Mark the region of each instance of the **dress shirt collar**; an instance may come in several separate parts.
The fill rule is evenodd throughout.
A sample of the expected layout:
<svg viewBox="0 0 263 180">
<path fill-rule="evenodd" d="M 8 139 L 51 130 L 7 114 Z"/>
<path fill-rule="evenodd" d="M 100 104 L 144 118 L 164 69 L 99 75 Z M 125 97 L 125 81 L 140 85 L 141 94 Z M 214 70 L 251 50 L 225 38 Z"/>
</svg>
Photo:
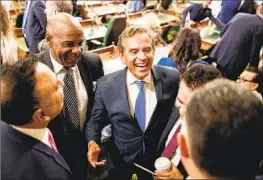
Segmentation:
<svg viewBox="0 0 263 180">
<path fill-rule="evenodd" d="M 62 72 L 60 71 L 64 68 L 63 65 L 62 65 L 55 60 L 52 56 L 51 52 L 50 51 L 50 56 L 51 62 L 53 66 L 55 74 L 60 73 L 58 72 Z M 69 68 L 72 69 L 74 71 L 76 71 L 77 66 L 73 66 L 75 67 Z"/>
<path fill-rule="evenodd" d="M 135 83 L 137 80 L 138 82 L 138 79 L 132 75 L 132 74 L 128 69 L 127 71 L 127 85 L 131 85 Z M 153 84 L 153 80 L 151 72 L 141 81 L 147 82 L 146 83 L 154 85 Z"/>
<path fill-rule="evenodd" d="M 24 134 L 25 134 L 38 140 L 48 145 L 47 143 L 48 141 L 48 134 L 49 130 L 48 128 L 36 129 L 28 128 L 24 128 L 13 125 L 12 126 L 12 127 Z"/>
</svg>

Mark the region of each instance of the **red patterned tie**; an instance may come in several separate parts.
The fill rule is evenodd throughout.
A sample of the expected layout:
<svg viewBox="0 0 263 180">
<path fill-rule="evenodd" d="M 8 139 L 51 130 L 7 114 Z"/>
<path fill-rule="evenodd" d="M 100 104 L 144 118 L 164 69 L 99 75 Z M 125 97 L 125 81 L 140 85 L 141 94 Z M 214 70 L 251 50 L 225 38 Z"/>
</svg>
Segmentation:
<svg viewBox="0 0 263 180">
<path fill-rule="evenodd" d="M 51 147 L 54 151 L 58 153 L 58 152 L 53 136 L 52 134 L 49 130 L 48 138 L 49 144 L 50 142 Z"/>
<path fill-rule="evenodd" d="M 177 136 L 178 132 L 180 132 L 181 127 L 181 123 L 177 128 L 173 135 L 168 144 L 165 148 L 161 156 L 163 157 L 172 158 L 175 152 L 178 147 Z"/>
</svg>

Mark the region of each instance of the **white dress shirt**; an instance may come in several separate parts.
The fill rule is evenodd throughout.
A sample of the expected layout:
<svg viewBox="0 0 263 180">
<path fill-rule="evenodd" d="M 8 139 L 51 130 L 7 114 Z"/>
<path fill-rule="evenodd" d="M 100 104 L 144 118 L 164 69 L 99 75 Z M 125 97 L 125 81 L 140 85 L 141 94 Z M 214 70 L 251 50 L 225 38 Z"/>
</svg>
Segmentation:
<svg viewBox="0 0 263 180">
<path fill-rule="evenodd" d="M 167 146 L 169 142 L 173 136 L 173 135 L 178 128 L 180 124 L 181 125 L 182 125 L 182 121 L 180 118 L 175 124 L 171 130 L 169 134 L 166 142 L 166 146 Z M 171 159 L 171 160 L 173 163 L 174 164 L 177 166 L 179 163 L 181 159 L 180 152 L 179 148 L 177 148 L 175 152 L 175 153 Z"/>
<path fill-rule="evenodd" d="M 36 139 L 40 141 L 45 144 L 51 148 L 52 148 L 48 140 L 49 130 L 48 128 L 36 129 L 27 128 L 23 128 L 12 125 L 13 128 L 19 131 L 24 134 Z"/>
<path fill-rule="evenodd" d="M 146 103 L 146 111 L 145 128 L 147 128 L 147 127 L 152 116 L 152 115 L 157 103 L 157 101 L 154 83 L 153 80 L 151 73 L 150 73 L 142 80 L 145 82 L 144 87 L 144 91 Z M 136 101 L 139 91 L 139 89 L 137 85 L 136 86 L 136 81 L 138 81 L 138 79 L 133 76 L 129 70 L 127 70 L 126 82 L 127 86 L 128 94 L 128 98 L 131 116 L 134 117 L 134 113 Z"/>
<path fill-rule="evenodd" d="M 78 109 L 80 117 L 80 128 L 82 131 L 84 123 L 86 120 L 86 116 L 88 101 L 88 97 L 86 89 L 82 79 L 79 72 L 77 65 L 71 68 L 70 68 L 73 78 L 74 83 L 76 88 L 76 92 L 78 104 Z M 66 73 L 65 71 L 61 71 L 63 68 L 63 66 L 56 61 L 52 56 L 50 52 L 50 54 L 51 62 L 53 66 L 55 74 L 56 74 L 58 80 L 62 81 L 63 82 L 64 77 Z"/>
</svg>

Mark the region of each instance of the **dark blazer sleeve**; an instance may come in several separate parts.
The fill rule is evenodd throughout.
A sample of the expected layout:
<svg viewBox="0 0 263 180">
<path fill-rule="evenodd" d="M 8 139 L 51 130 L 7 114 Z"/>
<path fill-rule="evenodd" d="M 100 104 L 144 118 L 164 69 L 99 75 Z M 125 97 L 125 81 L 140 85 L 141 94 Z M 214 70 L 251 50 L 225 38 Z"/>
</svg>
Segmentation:
<svg viewBox="0 0 263 180">
<path fill-rule="evenodd" d="M 90 71 L 91 71 L 92 81 L 97 81 L 97 79 L 98 79 L 104 75 L 104 72 L 102 63 L 101 58 L 97 54 L 89 52 L 83 52 L 82 55 L 83 55 L 85 60 L 86 60 L 86 63 L 88 63 Z"/>
<path fill-rule="evenodd" d="M 180 25 L 183 26 L 185 25 L 185 20 L 188 13 L 189 11 L 190 13 L 193 9 L 194 8 L 196 7 L 196 4 L 194 4 L 186 8 L 183 12 L 183 17 L 181 22 Z"/>
<path fill-rule="evenodd" d="M 102 98 L 102 92 L 105 87 L 103 85 L 103 79 L 99 79 L 97 82 L 97 88 L 95 93 L 94 102 L 94 103 L 91 114 L 93 114 L 92 115 L 91 119 L 87 122 L 87 124 L 85 128 L 85 134 L 87 143 L 91 141 L 94 141 L 99 144 L 100 142 L 101 131 L 103 124 L 106 124 L 108 119 L 107 116 L 108 113 Z"/>
<path fill-rule="evenodd" d="M 250 58 L 249 67 L 252 67 L 257 69 L 258 67 L 259 61 L 259 57 L 260 49 L 263 45 L 263 27 L 259 27 L 259 28 L 254 31 L 256 31 L 252 38 L 252 42 L 250 43 L 252 43 L 250 53 Z"/>
</svg>

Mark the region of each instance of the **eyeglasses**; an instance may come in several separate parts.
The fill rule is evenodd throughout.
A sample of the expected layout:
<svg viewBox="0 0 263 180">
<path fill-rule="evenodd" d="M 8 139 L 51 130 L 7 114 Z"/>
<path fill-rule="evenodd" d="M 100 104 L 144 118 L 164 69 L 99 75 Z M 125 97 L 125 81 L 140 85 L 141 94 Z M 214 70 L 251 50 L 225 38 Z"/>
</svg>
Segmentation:
<svg viewBox="0 0 263 180">
<path fill-rule="evenodd" d="M 243 79 L 245 78 L 238 77 L 237 81 L 242 83 L 247 82 L 249 82 L 258 83 L 254 80 L 256 79 L 251 80 Z"/>
</svg>

